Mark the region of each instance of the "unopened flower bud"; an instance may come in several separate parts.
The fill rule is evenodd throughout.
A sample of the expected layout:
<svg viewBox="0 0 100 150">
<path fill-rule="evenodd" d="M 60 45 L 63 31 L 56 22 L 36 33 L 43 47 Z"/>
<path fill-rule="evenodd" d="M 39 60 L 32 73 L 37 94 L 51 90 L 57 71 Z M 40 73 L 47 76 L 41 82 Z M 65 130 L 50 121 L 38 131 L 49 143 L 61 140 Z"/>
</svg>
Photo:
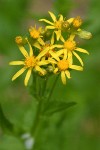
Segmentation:
<svg viewBox="0 0 100 150">
<path fill-rule="evenodd" d="M 78 17 L 77 15 L 76 19 L 75 17 L 72 23 L 74 28 L 79 28 L 82 24 L 82 20 L 79 15 Z"/>
<path fill-rule="evenodd" d="M 47 70 L 50 72 L 53 72 L 54 70 L 53 66 L 48 66 Z"/>
<path fill-rule="evenodd" d="M 62 29 L 64 30 L 68 29 L 70 25 L 68 21 L 64 21 L 62 25 Z"/>
<path fill-rule="evenodd" d="M 80 38 L 85 39 L 89 39 L 93 36 L 92 35 L 90 32 L 83 30 L 81 30 L 77 32 L 77 34 Z"/>
<path fill-rule="evenodd" d="M 22 36 L 18 36 L 15 38 L 15 42 L 19 45 L 25 45 L 27 42 L 26 38 L 23 38 Z"/>
</svg>

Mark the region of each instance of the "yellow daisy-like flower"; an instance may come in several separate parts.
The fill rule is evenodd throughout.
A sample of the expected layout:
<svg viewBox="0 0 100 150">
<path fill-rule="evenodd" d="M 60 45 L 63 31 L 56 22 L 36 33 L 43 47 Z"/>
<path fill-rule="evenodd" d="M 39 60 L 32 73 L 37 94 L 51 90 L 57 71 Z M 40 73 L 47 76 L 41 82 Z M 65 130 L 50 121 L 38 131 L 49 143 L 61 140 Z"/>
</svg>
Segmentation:
<svg viewBox="0 0 100 150">
<path fill-rule="evenodd" d="M 73 62 L 73 56 L 71 55 L 73 55 L 78 59 L 82 66 L 84 65 L 82 60 L 80 56 L 76 53 L 76 51 L 88 54 L 90 53 L 86 50 L 78 47 L 77 46 L 77 45 L 74 39 L 73 40 L 74 36 L 75 35 L 70 35 L 69 39 L 65 41 L 66 40 L 62 41 L 65 43 L 62 45 L 63 50 L 62 48 L 59 52 L 58 50 L 58 56 L 60 52 L 60 54 L 64 53 L 64 51 L 67 51 L 68 55 L 69 56 L 67 57 L 72 59 L 71 61 Z"/>
<path fill-rule="evenodd" d="M 25 58 L 23 61 L 13 61 L 8 64 L 13 65 L 21 65 L 25 66 L 21 69 L 12 77 L 12 81 L 14 80 L 21 75 L 24 71 L 28 69 L 24 82 L 25 86 L 27 86 L 29 79 L 31 75 L 32 71 L 33 68 L 43 75 L 45 74 L 44 68 L 43 70 L 40 66 L 45 65 L 49 64 L 48 63 L 48 61 L 46 60 L 40 60 L 45 54 L 47 51 L 47 49 L 46 49 L 40 53 L 39 54 L 39 55 L 35 57 L 33 53 L 33 50 L 29 42 L 28 43 L 30 50 L 28 55 L 28 53 L 22 45 L 18 45 L 19 49 Z"/>
<path fill-rule="evenodd" d="M 43 49 L 47 49 L 47 51 L 44 56 L 44 57 L 48 57 L 47 58 L 51 56 L 54 58 L 56 57 L 56 53 L 55 48 L 60 48 L 63 46 L 59 44 L 53 44 L 54 42 L 51 37 L 50 43 L 45 43 L 44 40 L 40 46 L 38 46 L 38 48 L 40 51 L 41 52 L 45 50 Z M 33 45 L 36 46 L 37 48 L 37 45 Z"/>
<path fill-rule="evenodd" d="M 62 26 L 62 25 L 64 21 L 63 16 L 61 15 L 59 15 L 59 19 L 57 20 L 56 16 L 51 12 L 49 10 L 49 13 L 53 21 L 53 22 L 50 21 L 46 19 L 41 19 L 38 21 L 43 21 L 49 24 L 50 25 L 46 26 L 46 29 L 53 29 L 54 31 L 52 37 L 53 39 L 54 37 L 54 32 L 56 34 L 57 40 L 61 39 L 62 41 L 63 38 L 61 34 Z"/>
<path fill-rule="evenodd" d="M 29 33 L 31 38 L 35 40 L 32 44 L 34 47 L 34 45 L 38 47 L 39 47 L 39 43 L 42 44 L 43 44 L 43 41 L 41 37 L 42 37 L 41 32 L 42 34 L 42 27 L 39 27 L 37 30 L 36 26 L 34 27 L 31 26 L 29 29 Z"/>
<path fill-rule="evenodd" d="M 67 21 L 68 23 L 73 25 L 73 27 L 78 28 L 82 25 L 82 21 L 83 22 L 80 16 L 76 16 L 78 17 L 68 19 Z"/>
<path fill-rule="evenodd" d="M 70 80 L 71 76 L 70 78 L 70 73 L 69 69 L 73 69 L 76 70 L 81 71 L 84 69 L 80 66 L 74 65 L 73 66 L 71 58 L 67 58 L 67 52 L 65 51 L 62 59 L 60 59 L 57 55 L 55 59 L 57 60 L 52 59 L 54 58 L 49 58 L 49 60 L 48 60 L 51 64 L 55 64 L 54 74 L 55 73 L 60 72 L 61 74 L 61 79 L 63 84 L 66 84 L 66 75 Z"/>
</svg>

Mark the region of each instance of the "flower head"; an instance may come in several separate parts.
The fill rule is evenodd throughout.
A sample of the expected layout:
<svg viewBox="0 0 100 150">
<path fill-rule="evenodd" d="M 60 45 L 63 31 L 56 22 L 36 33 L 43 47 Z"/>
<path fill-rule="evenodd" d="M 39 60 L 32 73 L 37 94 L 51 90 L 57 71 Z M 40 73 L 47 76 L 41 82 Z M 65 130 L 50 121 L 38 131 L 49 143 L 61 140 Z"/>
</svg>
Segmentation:
<svg viewBox="0 0 100 150">
<path fill-rule="evenodd" d="M 41 32 L 42 28 L 41 27 L 38 29 L 36 29 L 36 26 L 34 27 L 31 26 L 29 29 L 30 36 L 34 39 L 39 39 L 37 38 L 41 37 Z"/>
<path fill-rule="evenodd" d="M 54 58 L 56 59 L 50 58 L 49 57 L 49 61 L 50 63 L 55 65 L 54 73 L 58 73 L 56 72 L 61 73 L 61 79 L 63 84 L 66 84 L 66 75 L 68 78 L 72 78 L 70 77 L 70 73 L 69 69 L 73 69 L 76 70 L 81 71 L 84 69 L 80 66 L 74 65 L 73 66 L 71 58 L 67 58 L 67 53 L 65 52 L 62 58 L 59 58 L 59 54 L 58 57 Z"/>
<path fill-rule="evenodd" d="M 14 80 L 21 75 L 24 71 L 28 69 L 24 82 L 25 86 L 27 86 L 28 82 L 32 72 L 33 68 L 37 71 L 43 75 L 45 74 L 44 68 L 43 70 L 40 66 L 46 65 L 49 63 L 45 60 L 41 60 L 41 58 L 45 53 L 44 51 L 40 53 L 39 54 L 38 56 L 34 56 L 32 47 L 31 46 L 29 42 L 28 43 L 30 50 L 28 55 L 28 53 L 24 47 L 22 46 L 18 46 L 21 52 L 24 56 L 25 57 L 23 61 L 13 61 L 8 64 L 13 65 L 23 65 L 23 68 L 18 71 L 12 78 L 12 82 Z"/>
<path fill-rule="evenodd" d="M 69 79 L 70 77 L 70 70 L 74 70 L 73 69 L 81 71 L 83 70 L 83 61 L 80 56 L 77 52 L 79 52 L 89 54 L 88 51 L 82 48 L 78 47 L 78 44 L 75 39 L 77 35 L 81 38 L 86 39 L 90 39 L 92 35 L 91 33 L 84 30 L 80 28 L 82 24 L 82 19 L 78 16 L 74 18 L 70 18 L 68 19 L 64 18 L 61 14 L 57 18 L 51 11 L 48 12 L 52 20 L 53 21 L 50 21 L 46 19 L 41 19 L 38 21 L 42 21 L 48 24 L 48 25 L 43 28 L 41 27 L 37 28 L 36 25 L 33 28 L 32 25 L 29 29 L 29 34 L 28 38 L 20 36 L 17 36 L 15 40 L 20 50 L 24 57 L 24 59 L 20 61 L 14 61 L 10 62 L 10 65 L 22 65 L 23 67 L 13 76 L 12 80 L 14 80 L 18 77 L 26 70 L 28 70 L 27 71 L 24 82 L 26 86 L 32 73 L 37 73 L 38 71 L 38 75 L 42 76 L 46 75 L 46 77 L 50 74 L 60 73 L 63 84 L 66 84 L 66 75 Z M 74 65 L 74 61 L 73 60 L 74 56 L 77 58 L 81 65 L 81 66 Z M 28 44 L 29 48 L 29 54 L 23 45 Z"/>
<path fill-rule="evenodd" d="M 77 47 L 77 44 L 75 40 L 73 38 L 75 37 L 72 35 L 70 35 L 69 39 L 65 40 L 64 41 L 63 45 L 62 46 L 63 49 L 59 51 L 62 51 L 63 54 L 65 50 L 66 51 L 68 55 L 68 58 L 69 56 L 72 60 L 73 63 L 73 55 L 78 59 L 82 66 L 84 65 L 82 60 L 80 56 L 76 53 L 76 51 L 88 54 L 90 53 L 84 49 Z"/>
<path fill-rule="evenodd" d="M 81 20 L 80 16 L 76 16 L 78 17 L 74 18 L 73 23 L 72 21 L 73 27 L 78 28 L 82 25 L 82 18 Z"/>
<path fill-rule="evenodd" d="M 62 15 L 59 15 L 59 19 L 57 19 L 55 15 L 51 12 L 49 10 L 49 13 L 53 21 L 53 22 L 50 21 L 45 19 L 41 19 L 38 21 L 43 21 L 49 24 L 49 26 L 46 26 L 46 29 L 53 29 L 55 34 L 56 34 L 57 39 L 58 41 L 61 37 L 62 39 L 61 33 L 62 27 L 64 20 Z"/>
</svg>

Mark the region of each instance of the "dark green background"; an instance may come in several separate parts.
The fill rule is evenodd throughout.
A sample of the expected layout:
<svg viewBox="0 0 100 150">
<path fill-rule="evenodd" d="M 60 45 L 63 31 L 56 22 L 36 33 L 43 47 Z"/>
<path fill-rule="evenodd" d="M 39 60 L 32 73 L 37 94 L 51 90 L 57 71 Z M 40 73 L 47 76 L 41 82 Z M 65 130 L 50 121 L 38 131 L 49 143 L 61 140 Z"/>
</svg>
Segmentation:
<svg viewBox="0 0 100 150">
<path fill-rule="evenodd" d="M 11 81 L 11 76 L 19 69 L 16 67 L 11 67 L 8 65 L 9 61 L 16 60 L 22 57 L 15 43 L 14 38 L 18 35 L 25 35 L 29 27 L 38 21 L 39 18 L 43 18 L 48 16 L 48 9 L 56 14 L 62 13 L 65 16 L 73 17 L 74 16 L 80 15 L 84 20 L 83 28 L 93 33 L 93 37 L 91 40 L 82 40 L 82 47 L 86 49 L 90 52 L 90 56 L 82 55 L 85 64 L 83 72 L 71 72 L 72 79 L 67 81 L 67 85 L 63 86 L 60 79 L 59 80 L 53 94 L 54 99 L 61 101 L 73 101 L 77 102 L 77 105 L 61 113 L 57 113 L 50 117 L 46 120 L 41 128 L 37 143 L 37 150 L 88 150 L 100 150 L 100 0 L 92 0 L 88 1 L 84 0 L 49 0 L 49 2 L 45 0 L 41 1 L 29 0 L 0 0 L 0 100 L 5 115 L 16 127 L 27 132 L 30 130 L 34 116 L 36 105 L 32 98 L 27 91 L 23 84 L 24 74 L 14 82 Z M 23 144 L 20 141 L 20 140 L 6 133 L 5 135 L 0 129 L 0 150 L 24 150 Z"/>
</svg>

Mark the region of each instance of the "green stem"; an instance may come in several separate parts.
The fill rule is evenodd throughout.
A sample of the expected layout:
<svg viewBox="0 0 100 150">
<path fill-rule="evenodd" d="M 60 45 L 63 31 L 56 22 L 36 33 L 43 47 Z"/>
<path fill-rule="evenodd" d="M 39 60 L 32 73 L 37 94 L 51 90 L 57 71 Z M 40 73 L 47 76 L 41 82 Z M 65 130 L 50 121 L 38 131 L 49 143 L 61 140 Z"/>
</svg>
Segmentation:
<svg viewBox="0 0 100 150">
<path fill-rule="evenodd" d="M 34 121 L 34 123 L 32 127 L 31 132 L 32 136 L 34 136 L 35 137 L 37 130 L 40 120 L 41 108 L 41 103 L 43 102 L 39 101 L 37 108 L 36 115 Z"/>
<path fill-rule="evenodd" d="M 50 99 L 52 95 L 57 82 L 58 78 L 59 78 L 59 74 L 58 74 L 54 82 L 51 90 L 47 100 L 49 102 Z"/>
<path fill-rule="evenodd" d="M 42 96 L 44 97 L 45 96 L 45 92 L 47 87 L 48 79 L 50 77 L 46 77 L 44 80 L 44 84 L 43 88 L 42 92 L 43 90 Z"/>
<path fill-rule="evenodd" d="M 44 85 L 45 86 L 41 87 L 41 84 L 38 88 L 38 80 L 36 83 L 36 93 L 38 94 L 37 98 L 38 102 L 36 114 L 33 125 L 31 129 L 31 134 L 35 139 L 36 140 L 38 133 L 38 129 L 41 122 L 41 117 L 40 119 L 41 115 L 42 103 L 42 96 L 44 97 L 45 92 L 47 85 L 47 80 L 45 80 Z M 49 95 L 47 99 L 48 103 L 50 99 L 52 95 L 52 94 L 57 82 L 59 76 L 58 74 L 54 82 Z M 40 90 L 42 90 L 42 95 L 41 94 Z M 36 148 L 34 147 L 35 145 L 36 147 L 36 142 L 35 144 L 33 147 Z M 39 83 L 42 84 L 42 83 L 43 82 Z M 40 88 L 44 88 L 42 89 Z"/>
</svg>

